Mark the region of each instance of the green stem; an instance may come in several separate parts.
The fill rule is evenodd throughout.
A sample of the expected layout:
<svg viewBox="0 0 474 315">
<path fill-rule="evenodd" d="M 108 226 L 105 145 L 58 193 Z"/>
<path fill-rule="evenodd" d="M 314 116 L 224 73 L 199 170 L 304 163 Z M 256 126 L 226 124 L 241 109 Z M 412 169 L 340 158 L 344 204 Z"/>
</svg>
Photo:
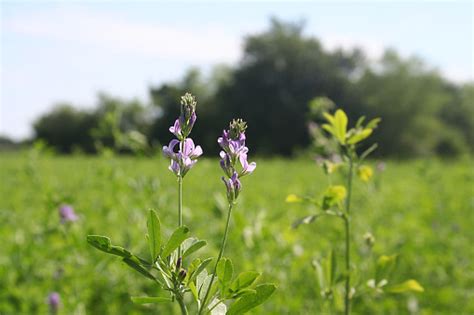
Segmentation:
<svg viewBox="0 0 474 315">
<path fill-rule="evenodd" d="M 182 222 L 182 185 L 183 179 L 180 175 L 178 178 L 178 200 L 179 198 L 178 207 L 178 226 L 181 227 L 183 223 Z M 181 244 L 178 248 L 178 258 L 181 257 Z"/>
<path fill-rule="evenodd" d="M 350 315 L 350 234 L 351 230 L 350 221 L 351 221 L 350 210 L 352 190 L 353 165 L 352 153 L 349 153 L 349 165 L 348 184 L 347 182 L 348 190 L 348 194 L 345 206 L 346 206 L 344 219 L 345 223 L 345 247 L 346 269 L 345 296 L 345 315 Z"/>
<path fill-rule="evenodd" d="M 207 291 L 201 305 L 198 315 L 202 313 L 203 308 L 205 308 L 207 299 L 215 277 L 218 264 L 222 257 L 226 243 L 227 239 L 232 209 L 233 207 L 233 203 L 230 203 L 229 206 L 227 216 L 226 224 L 224 234 L 221 245 L 220 251 L 214 267 L 212 275 L 209 286 L 208 285 Z"/>
<path fill-rule="evenodd" d="M 181 310 L 181 314 L 184 315 L 188 315 L 188 312 L 185 304 L 183 300 L 183 297 L 179 295 L 176 295 L 176 299 L 179 305 Z"/>
</svg>

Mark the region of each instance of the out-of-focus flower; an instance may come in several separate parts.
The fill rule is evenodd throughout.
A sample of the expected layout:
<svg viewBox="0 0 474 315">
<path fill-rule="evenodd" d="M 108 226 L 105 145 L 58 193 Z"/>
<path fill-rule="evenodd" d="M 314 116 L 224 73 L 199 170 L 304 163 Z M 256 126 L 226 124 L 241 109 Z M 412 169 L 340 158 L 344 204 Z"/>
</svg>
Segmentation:
<svg viewBox="0 0 474 315">
<path fill-rule="evenodd" d="M 363 237 L 365 242 L 367 246 L 371 248 L 375 243 L 375 237 L 370 232 L 366 232 Z"/>
<path fill-rule="evenodd" d="M 51 313 L 56 314 L 59 308 L 60 300 L 60 296 L 58 292 L 51 292 L 48 296 L 47 302 L 49 306 Z"/>
<path fill-rule="evenodd" d="M 288 203 L 298 203 L 302 201 L 302 199 L 298 196 L 294 194 L 290 194 L 286 197 L 285 201 Z"/>
<path fill-rule="evenodd" d="M 362 181 L 367 182 L 371 179 L 373 175 L 373 171 L 371 167 L 365 165 L 358 167 L 357 173 L 359 177 Z"/>
<path fill-rule="evenodd" d="M 59 208 L 59 215 L 62 223 L 64 224 L 68 222 L 73 222 L 78 220 L 78 217 L 74 211 L 73 207 L 69 205 L 61 205 Z"/>
<path fill-rule="evenodd" d="M 382 172 L 385 171 L 386 167 L 386 163 L 384 162 L 378 162 L 376 165 L 376 169 L 378 172 Z"/>
<path fill-rule="evenodd" d="M 340 204 L 346 197 L 347 193 L 347 191 L 345 187 L 341 185 L 335 185 L 328 188 L 323 196 L 322 206 L 323 210 L 327 210 L 333 206 Z"/>
</svg>

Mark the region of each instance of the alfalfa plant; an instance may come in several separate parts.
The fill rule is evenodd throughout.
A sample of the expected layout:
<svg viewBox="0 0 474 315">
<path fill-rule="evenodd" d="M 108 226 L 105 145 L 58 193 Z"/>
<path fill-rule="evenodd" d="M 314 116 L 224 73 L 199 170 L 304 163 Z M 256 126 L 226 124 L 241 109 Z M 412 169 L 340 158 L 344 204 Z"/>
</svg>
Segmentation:
<svg viewBox="0 0 474 315">
<path fill-rule="evenodd" d="M 377 148 L 376 143 L 359 153 L 359 145 L 369 137 L 380 122 L 380 118 L 375 118 L 364 125 L 365 117 L 359 119 L 353 128 L 348 129 L 348 119 L 344 111 L 338 109 L 334 115 L 324 112 L 325 123 L 321 128 L 327 132 L 339 151 L 332 159 L 323 160 L 321 164 L 325 173 L 329 176 L 339 170 L 344 170 L 345 184 L 329 185 L 320 197 L 302 197 L 292 194 L 287 197 L 286 202 L 304 202 L 316 206 L 317 212 L 297 220 L 292 226 L 296 228 L 303 224 L 308 224 L 319 221 L 321 217 L 332 216 L 340 219 L 344 226 L 343 267 L 341 271 L 338 270 L 338 256 L 335 249 L 336 243 L 327 259 L 313 261 L 313 266 L 316 272 L 321 296 L 330 304 L 329 310 L 333 310 L 342 293 L 344 314 L 349 315 L 351 311 L 351 302 L 355 297 L 367 294 L 378 296 L 387 293 L 400 293 L 408 291 L 422 292 L 424 288 L 415 280 L 411 279 L 401 283 L 391 283 L 389 279 L 396 265 L 397 255 L 383 255 L 375 261 L 373 270 L 367 274 L 367 279 L 354 281 L 353 276 L 362 277 L 360 268 L 352 263 L 351 256 L 351 247 L 356 246 L 352 234 L 352 223 L 357 215 L 357 209 L 351 209 L 352 194 L 355 174 L 364 182 L 369 181 L 373 174 L 372 168 L 364 163 L 369 154 Z M 375 239 L 372 234 L 368 233 L 363 236 L 367 246 L 371 249 L 374 244 Z"/>
<path fill-rule="evenodd" d="M 186 176 L 203 152 L 200 146 L 196 146 L 189 136 L 196 121 L 196 99 L 187 92 L 181 99 L 181 115 L 169 129 L 176 138 L 163 148 L 163 154 L 170 159 L 169 169 L 176 175 L 178 192 L 177 213 L 177 227 L 167 240 L 163 240 L 161 224 L 156 211 L 150 210 L 148 214 L 147 227 L 148 232 L 147 236 L 150 255 L 149 259 L 142 258 L 119 246 L 113 245 L 108 237 L 97 235 L 88 235 L 87 240 L 92 246 L 107 253 L 121 257 L 123 262 L 151 281 L 155 282 L 161 294 L 157 296 L 132 297 L 133 302 L 140 304 L 176 302 L 183 315 L 191 312 L 196 314 L 229 315 L 242 314 L 261 304 L 272 295 L 276 288 L 275 285 L 267 283 L 255 285 L 260 273 L 252 271 L 243 272 L 235 276 L 232 261 L 223 255 L 228 235 L 232 212 L 242 189 L 241 177 L 253 172 L 257 165 L 253 162 L 248 164 L 247 158 L 248 148 L 245 144 L 245 135 L 246 123 L 239 119 L 231 122 L 229 129 L 224 131 L 218 142 L 222 149 L 220 165 L 226 174 L 222 179 L 225 185 L 228 203 L 228 209 L 225 227 L 217 259 L 209 258 L 202 259 L 198 257 L 191 260 L 192 255 L 208 243 L 189 236 L 189 230 L 183 223 L 183 183 Z M 211 273 L 207 271 L 207 266 L 212 266 Z"/>
</svg>

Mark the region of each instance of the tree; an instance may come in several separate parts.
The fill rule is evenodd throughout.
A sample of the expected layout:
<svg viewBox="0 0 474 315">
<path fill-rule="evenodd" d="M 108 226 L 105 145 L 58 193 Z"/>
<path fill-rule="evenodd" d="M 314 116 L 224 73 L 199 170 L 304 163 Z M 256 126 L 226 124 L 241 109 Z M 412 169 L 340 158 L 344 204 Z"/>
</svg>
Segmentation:
<svg viewBox="0 0 474 315">
<path fill-rule="evenodd" d="M 347 53 L 340 51 L 333 53 L 326 52 L 317 39 L 303 36 L 303 24 L 286 23 L 273 19 L 269 31 L 248 37 L 245 42 L 244 55 L 238 68 L 234 71 L 230 80 L 218 90 L 217 99 L 221 116 L 224 121 L 234 117 L 241 117 L 248 122 L 251 144 L 258 152 L 288 155 L 298 148 L 306 147 L 311 141 L 306 127 L 309 101 L 316 96 L 326 96 L 332 99 L 338 104 L 346 104 L 350 84 L 349 77 L 360 65 L 362 58 L 359 50 Z"/>
<path fill-rule="evenodd" d="M 34 124 L 35 138 L 45 140 L 47 144 L 54 147 L 58 152 L 65 153 L 71 153 L 75 148 L 79 148 L 87 152 L 93 152 L 94 148 L 92 138 L 89 131 L 95 126 L 97 121 L 93 114 L 88 112 L 76 109 L 71 104 L 63 103 L 55 106 L 52 111 L 40 117 Z"/>
</svg>

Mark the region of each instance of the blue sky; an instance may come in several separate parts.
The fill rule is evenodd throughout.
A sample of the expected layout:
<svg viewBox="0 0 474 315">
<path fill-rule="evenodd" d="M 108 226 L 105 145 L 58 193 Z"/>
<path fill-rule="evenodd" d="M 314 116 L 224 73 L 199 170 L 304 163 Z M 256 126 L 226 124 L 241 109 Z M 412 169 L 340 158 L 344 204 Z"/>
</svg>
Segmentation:
<svg viewBox="0 0 474 315">
<path fill-rule="evenodd" d="M 58 102 L 67 101 L 86 108 L 93 106 L 98 92 L 103 91 L 126 98 L 137 97 L 146 101 L 148 87 L 166 81 L 179 79 L 189 67 L 196 66 L 205 70 L 218 63 L 234 64 L 239 61 L 244 35 L 266 30 L 271 16 L 290 21 L 306 20 L 306 35 L 316 35 L 327 48 L 362 46 L 374 60 L 388 47 L 396 48 L 403 56 L 417 55 L 456 83 L 474 79 L 473 4 L 469 2 L 263 2 L 256 3 L 246 2 L 125 2 L 115 3 L 107 2 L 62 3 L 5 2 L 1 4 L 1 20 L 0 133 L 19 139 L 31 135 L 31 122 Z"/>
</svg>

